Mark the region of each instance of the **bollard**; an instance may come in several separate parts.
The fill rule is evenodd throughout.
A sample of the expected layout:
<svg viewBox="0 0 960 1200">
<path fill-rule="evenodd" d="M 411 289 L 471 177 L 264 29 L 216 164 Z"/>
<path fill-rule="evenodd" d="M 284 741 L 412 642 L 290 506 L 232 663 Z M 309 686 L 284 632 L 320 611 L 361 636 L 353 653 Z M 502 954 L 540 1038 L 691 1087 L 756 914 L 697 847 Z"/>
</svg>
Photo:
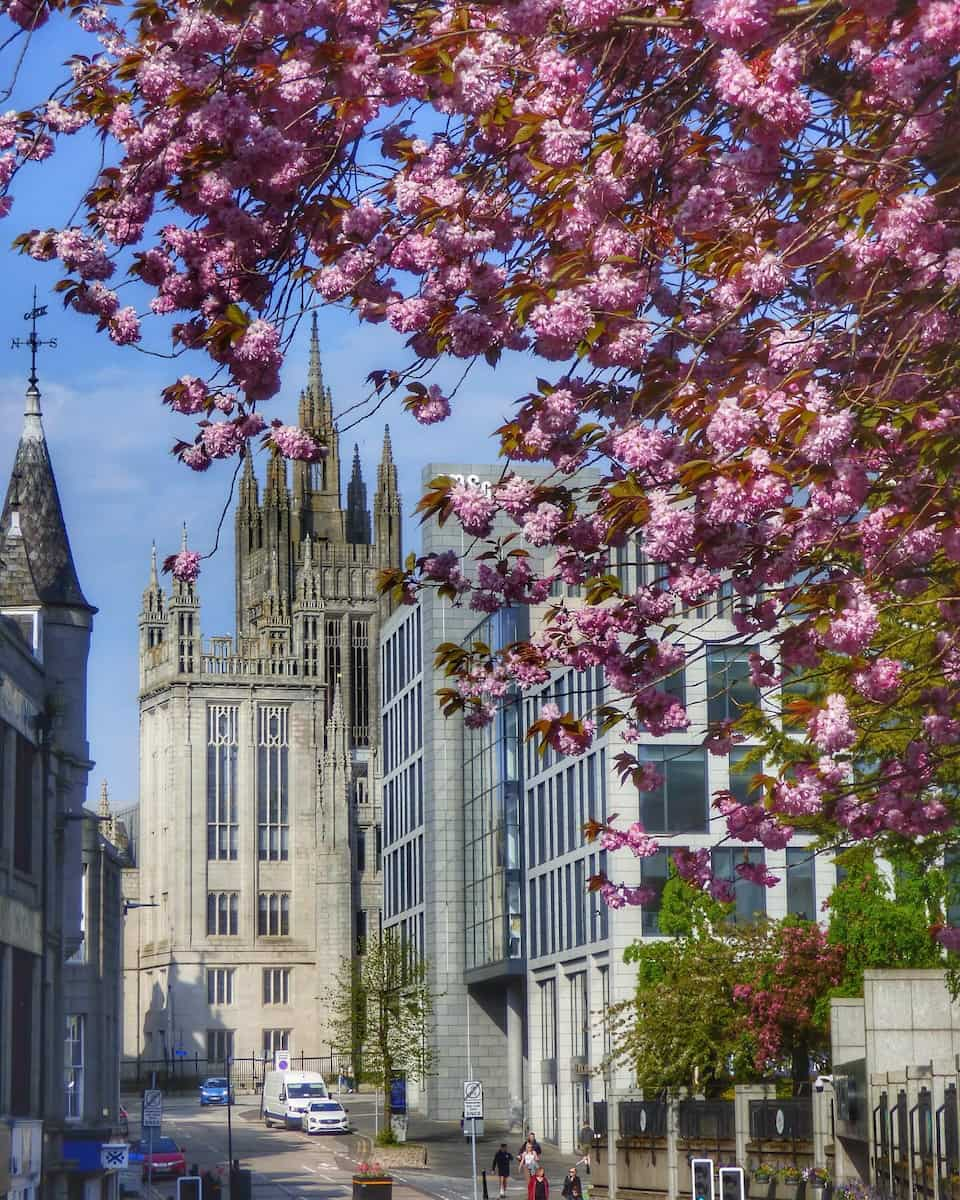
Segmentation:
<svg viewBox="0 0 960 1200">
<path fill-rule="evenodd" d="M 489 1200 L 488 1186 L 487 1181 L 487 1174 L 485 1168 L 482 1172 L 482 1188 L 483 1200 Z"/>
</svg>

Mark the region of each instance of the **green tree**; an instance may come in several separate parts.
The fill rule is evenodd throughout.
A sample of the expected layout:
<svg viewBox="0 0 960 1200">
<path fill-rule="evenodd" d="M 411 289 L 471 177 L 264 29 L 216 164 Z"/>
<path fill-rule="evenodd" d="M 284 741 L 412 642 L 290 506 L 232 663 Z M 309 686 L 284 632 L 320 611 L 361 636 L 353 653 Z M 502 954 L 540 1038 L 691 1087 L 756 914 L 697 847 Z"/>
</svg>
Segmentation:
<svg viewBox="0 0 960 1200">
<path fill-rule="evenodd" d="M 860 996 L 863 992 L 863 972 L 868 969 L 901 968 L 936 968 L 945 966 L 945 951 L 930 935 L 931 927 L 941 922 L 948 891 L 947 877 L 942 870 L 903 856 L 892 859 L 890 876 L 879 868 L 869 849 L 846 851 L 841 860 L 847 872 L 845 878 L 836 886 L 826 904 L 830 914 L 828 936 L 830 943 L 843 945 L 846 950 L 845 967 L 841 981 L 831 994 L 842 996 Z"/>
<path fill-rule="evenodd" d="M 616 1058 L 634 1069 L 639 1086 L 655 1091 L 694 1087 L 714 1095 L 734 1083 L 752 1081 L 776 1069 L 791 1069 L 798 1078 L 806 1078 L 809 1057 L 824 1059 L 828 1044 L 827 1010 L 818 1002 L 841 977 L 843 952 L 839 946 L 829 946 L 818 924 L 791 918 L 737 925 L 732 923 L 732 906 L 711 899 L 672 874 L 663 891 L 659 926 L 672 940 L 634 943 L 625 953 L 625 960 L 637 966 L 637 989 L 632 999 L 616 1007 L 611 1014 Z"/>
<path fill-rule="evenodd" d="M 345 960 L 336 979 L 336 998 L 329 1017 L 332 1045 L 339 1053 L 352 1055 L 356 1065 L 362 1064 L 363 1073 L 377 1080 L 383 1095 L 383 1140 L 391 1141 L 389 1116 L 391 1083 L 396 1073 L 404 1073 L 408 1082 L 422 1082 L 432 1069 L 432 1059 L 427 1032 L 433 1013 L 434 997 L 428 985 L 427 963 L 412 954 L 409 947 L 392 931 L 388 930 L 369 940 L 366 954 L 359 960 Z"/>
</svg>

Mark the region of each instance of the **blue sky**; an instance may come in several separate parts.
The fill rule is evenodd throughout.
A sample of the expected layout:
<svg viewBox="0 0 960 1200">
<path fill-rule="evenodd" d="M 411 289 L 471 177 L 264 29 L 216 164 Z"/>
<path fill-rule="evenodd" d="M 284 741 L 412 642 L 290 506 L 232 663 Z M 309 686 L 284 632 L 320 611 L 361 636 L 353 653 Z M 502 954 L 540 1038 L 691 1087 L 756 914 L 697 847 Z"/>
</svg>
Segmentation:
<svg viewBox="0 0 960 1200">
<path fill-rule="evenodd" d="M 90 319 L 62 309 L 57 298 L 44 294 L 58 277 L 50 264 L 34 264 L 3 250 L 5 285 L 0 303 L 0 345 L 23 333 L 22 315 L 29 306 L 34 282 L 50 309 L 41 334 L 58 339 L 58 348 L 42 354 L 39 371 L 44 423 L 81 584 L 89 601 L 100 610 L 95 620 L 89 684 L 89 739 L 95 767 L 89 800 L 94 802 L 106 777 L 113 802 L 123 806 L 135 800 L 137 783 L 137 612 L 147 579 L 151 541 L 155 538 L 161 558 L 179 547 L 181 522 L 187 522 L 191 547 L 209 551 L 235 464 L 222 462 L 200 476 L 179 464 L 168 452 L 175 436 L 190 436 L 191 420 L 168 412 L 159 401 L 161 388 L 170 378 L 171 363 L 112 345 L 105 337 L 95 336 Z M 520 362 L 496 373 L 483 365 L 464 386 L 450 421 L 424 430 L 393 402 L 343 436 L 344 488 L 354 441 L 359 443 L 371 504 L 385 421 L 390 423 L 405 512 L 410 515 L 419 497 L 421 467 L 428 461 L 493 461 L 497 442 L 488 435 L 510 411 L 510 400 L 532 380 Z M 323 370 L 338 410 L 360 400 L 368 370 L 406 361 L 402 341 L 382 327 L 359 327 L 352 317 L 333 310 L 320 312 Z M 204 563 L 199 586 L 204 636 L 234 631 L 233 524 L 231 513 L 216 557 Z M 10 350 L 0 373 L 0 471 L 6 488 L 21 426 L 28 362 L 25 352 Z M 270 413 L 295 420 L 297 397 L 306 377 L 308 327 L 304 324 L 285 365 L 283 393 L 268 406 Z M 418 547 L 417 522 L 405 521 L 405 551 Z M 17 230 L 13 215 L 6 222 L 11 237 Z M 262 479 L 265 459 L 261 452 L 256 461 Z"/>
<path fill-rule="evenodd" d="M 202 373 L 202 362 L 172 361 L 130 348 L 119 349 L 96 333 L 92 319 L 66 310 L 51 290 L 59 277 L 55 264 L 38 264 L 7 248 L 24 229 L 71 223 L 77 198 L 95 177 L 98 157 L 94 143 L 81 137 L 63 140 L 52 160 L 15 179 L 13 212 L 0 224 L 0 265 L 5 280 L 0 299 L 0 346 L 8 350 L 0 365 L 0 472 L 5 490 L 21 425 L 28 361 L 25 351 L 9 349 L 11 338 L 25 335 L 24 311 L 29 310 L 34 286 L 49 309 L 40 336 L 58 338 L 58 348 L 42 353 L 39 370 L 45 426 L 81 584 L 97 609 L 89 677 L 89 742 L 95 765 L 88 801 L 94 804 L 104 777 L 117 807 L 135 802 L 137 786 L 137 613 L 147 577 L 151 542 L 155 538 L 161 558 L 179 547 L 181 522 L 187 521 L 191 546 L 204 552 L 212 547 L 217 519 L 225 501 L 234 464 L 221 464 L 199 476 L 175 461 L 168 451 L 176 437 L 193 438 L 192 419 L 172 414 L 160 404 L 161 387 L 183 372 Z M 343 438 L 342 456 L 349 465 L 354 440 L 359 443 L 371 501 L 385 420 L 390 423 L 406 514 L 419 499 L 420 469 L 428 460 L 481 462 L 495 458 L 496 443 L 489 435 L 511 411 L 513 398 L 530 388 L 536 374 L 529 359 L 514 357 L 495 371 L 479 363 L 460 392 L 452 419 L 436 427 L 422 429 L 393 401 Z M 328 308 L 319 312 L 323 365 L 337 411 L 353 405 L 364 396 L 366 374 L 374 368 L 404 365 L 408 358 L 402 339 L 383 326 L 362 326 L 348 313 Z M 218 555 L 204 564 L 200 585 L 204 636 L 234 630 L 232 513 Z M 55 22 L 38 33 L 9 106 L 25 107 L 62 76 L 61 64 L 76 39 Z M 295 419 L 297 396 L 306 378 L 308 322 L 303 322 L 285 367 L 282 395 L 265 408 L 265 415 Z M 146 349 L 166 351 L 164 328 L 147 324 Z M 464 363 L 450 363 L 436 375 L 446 387 L 460 376 Z M 405 549 L 418 547 L 416 521 L 406 521 Z"/>
</svg>

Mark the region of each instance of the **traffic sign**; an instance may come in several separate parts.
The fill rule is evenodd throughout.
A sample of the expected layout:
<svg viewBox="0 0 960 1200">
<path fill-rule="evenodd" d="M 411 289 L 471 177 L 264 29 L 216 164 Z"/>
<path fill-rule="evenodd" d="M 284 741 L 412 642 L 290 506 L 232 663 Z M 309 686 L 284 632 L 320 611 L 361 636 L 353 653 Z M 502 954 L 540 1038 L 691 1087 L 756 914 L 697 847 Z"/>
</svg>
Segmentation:
<svg viewBox="0 0 960 1200">
<path fill-rule="evenodd" d="M 288 1051 L 284 1050 L 274 1050 L 274 1069 L 277 1071 L 288 1071 L 290 1068 L 290 1056 Z"/>
<path fill-rule="evenodd" d="M 129 1157 L 129 1145 L 125 1143 L 101 1143 L 100 1164 L 105 1169 L 123 1170 L 127 1168 Z"/>
<path fill-rule="evenodd" d="M 477 1119 L 483 1119 L 483 1090 L 481 1081 L 465 1081 L 463 1087 L 463 1114 L 464 1120 Z"/>
<path fill-rule="evenodd" d="M 161 1128 L 162 1122 L 163 1092 L 158 1089 L 149 1089 L 144 1091 L 143 1096 L 141 1125 L 145 1128 Z"/>
</svg>

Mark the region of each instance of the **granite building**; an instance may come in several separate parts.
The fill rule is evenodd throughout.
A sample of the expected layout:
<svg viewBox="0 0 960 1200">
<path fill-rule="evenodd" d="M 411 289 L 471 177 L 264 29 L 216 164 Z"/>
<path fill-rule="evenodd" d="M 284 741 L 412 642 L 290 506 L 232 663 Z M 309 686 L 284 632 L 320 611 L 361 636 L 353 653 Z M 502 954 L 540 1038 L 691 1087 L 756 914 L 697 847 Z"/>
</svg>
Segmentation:
<svg viewBox="0 0 960 1200">
<path fill-rule="evenodd" d="M 94 815 L 83 808 L 91 763 L 86 730 L 87 668 L 94 609 L 85 598 L 76 571 L 42 421 L 35 369 L 30 377 L 22 429 L 0 519 L 0 1195 L 30 1200 L 39 1194 L 80 1200 L 116 1194 L 100 1165 L 100 1146 L 118 1126 L 118 1097 L 115 1035 L 119 1014 L 118 960 L 119 870 L 111 874 Z M 114 893 L 100 895 L 99 887 L 107 877 L 116 885 Z M 104 928 L 109 939 L 106 969 L 100 952 Z"/>
<path fill-rule="evenodd" d="M 341 506 L 341 457 L 330 392 L 324 385 L 314 320 L 307 385 L 300 396 L 299 423 L 328 444 L 322 463 L 294 462 L 290 480 L 285 459 L 271 457 L 262 488 L 248 456 L 244 464 L 235 519 L 236 635 L 202 639 L 200 589 L 176 580 L 169 596 L 161 589 L 154 559 L 140 614 L 140 797 L 135 869 L 125 872 L 124 892 L 139 903 L 127 920 L 124 1052 L 142 1058 L 261 1056 L 282 1048 L 312 1056 L 330 1050 L 324 1038 L 326 1003 L 343 960 L 364 950 L 367 932 L 380 927 L 379 818 L 373 785 L 378 749 L 377 654 L 381 605 L 377 573 L 400 559 L 400 500 L 388 432 L 384 440 L 371 516 L 356 448 L 345 508 Z"/>
<path fill-rule="evenodd" d="M 616 728 L 599 732 L 581 757 L 563 756 L 524 737 L 547 702 L 582 719 L 619 699 L 598 667 L 553 670 L 542 686 L 502 696 L 490 726 L 468 729 L 461 716 L 442 717 L 435 692 L 451 683 L 432 663 L 439 642 L 503 647 L 540 629 L 550 605 L 583 606 L 582 589 L 555 581 L 547 605 L 501 610 L 481 622 L 468 606 L 451 606 L 429 590 L 385 621 L 380 641 L 383 709 L 384 925 L 397 929 L 427 961 L 439 1001 L 431 1037 L 437 1069 L 413 1099 L 431 1117 L 457 1115 L 465 1078 L 483 1081 L 486 1118 L 528 1128 L 572 1153 L 596 1102 L 630 1086 L 628 1069 L 608 1066 L 611 1045 L 602 1014 L 634 993 L 637 968 L 624 963 L 624 951 L 634 940 L 660 937 L 660 899 L 676 848 L 709 849 L 714 872 L 734 885 L 736 923 L 792 914 L 816 920 L 837 876 L 831 859 L 808 849 L 809 837 L 798 836 L 785 852 L 731 843 L 710 798 L 721 789 L 750 804 L 758 765 L 746 743 L 717 759 L 703 745 L 709 723 L 736 716 L 740 705 L 760 702 L 749 676 L 749 653 L 760 646 L 746 643 L 733 625 L 734 597 L 729 584 L 711 602 L 674 612 L 675 639 L 704 650 L 660 686 L 686 706 L 690 727 L 662 739 L 646 735 L 629 748 Z M 582 835 L 586 821 L 606 822 L 614 812 L 625 825 L 639 818 L 662 848 L 643 861 L 621 853 L 608 863 L 606 852 Z M 647 557 L 640 537 L 614 549 L 610 563 L 627 593 L 656 586 L 662 568 Z M 645 906 L 612 912 L 587 885 L 590 878 L 608 869 L 613 877 L 653 893 Z M 423 555 L 457 550 L 470 576 L 472 539 L 433 519 L 423 524 Z M 616 758 L 626 748 L 655 764 L 663 782 L 642 796 L 616 772 Z M 482 489 L 497 483 L 503 465 L 429 465 L 423 483 L 442 473 Z M 765 863 L 781 880 L 770 890 L 736 875 L 739 863 Z"/>
</svg>

